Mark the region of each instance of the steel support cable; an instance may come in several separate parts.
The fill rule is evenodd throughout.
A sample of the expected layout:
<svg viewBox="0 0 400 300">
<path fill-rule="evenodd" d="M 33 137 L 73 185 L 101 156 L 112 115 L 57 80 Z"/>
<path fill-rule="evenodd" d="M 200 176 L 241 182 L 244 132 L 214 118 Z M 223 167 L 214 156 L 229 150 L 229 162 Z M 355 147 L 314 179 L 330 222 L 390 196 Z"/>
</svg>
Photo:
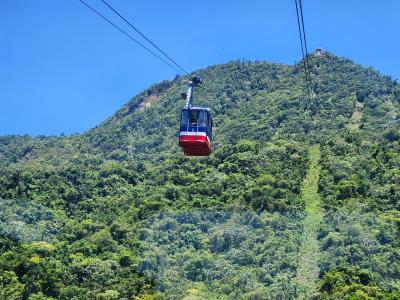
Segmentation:
<svg viewBox="0 0 400 300">
<path fill-rule="evenodd" d="M 304 50 L 303 39 L 301 31 L 301 27 L 299 15 L 297 0 L 295 0 L 296 8 L 297 19 L 299 35 L 301 46 L 302 57 L 303 59 L 304 70 L 306 73 L 306 68 L 305 59 Z"/>
<path fill-rule="evenodd" d="M 174 60 L 169 56 L 152 41 L 148 38 L 138 29 L 133 25 L 116 10 L 104 0 L 99 0 L 102 2 L 117 15 L 123 20 L 140 35 L 148 42 L 164 55 L 167 58 L 176 66 L 186 74 L 189 75 L 189 73 L 184 69 Z"/>
<path fill-rule="evenodd" d="M 78 0 L 96 14 L 115 28 L 139 45 L 158 59 L 162 62 L 170 67 L 180 74 L 182 75 L 182 71 L 181 71 L 162 58 L 150 49 L 137 40 L 125 31 L 111 21 L 99 12 L 94 8 L 82 0 Z"/>
<path fill-rule="evenodd" d="M 299 6 L 297 2 L 299 0 L 295 0 L 296 10 L 297 19 L 299 34 L 300 41 L 302 54 L 303 60 L 303 66 L 306 84 L 308 92 L 308 94 L 310 102 L 311 102 L 310 83 L 309 76 L 308 67 L 305 55 L 305 49 L 303 41 L 302 27 L 303 27 L 301 23 L 301 18 L 299 14 Z"/>
<path fill-rule="evenodd" d="M 300 11 L 301 20 L 303 36 L 305 50 L 306 58 L 306 62 L 308 71 L 309 81 L 310 85 L 312 86 L 312 84 L 310 72 L 310 66 L 308 56 L 308 52 L 306 36 L 304 21 L 303 14 L 302 4 L 302 0 L 297 0 L 299 1 Z"/>
<path fill-rule="evenodd" d="M 295 0 L 297 17 L 299 32 L 301 45 L 303 58 L 305 68 L 306 76 L 306 81 L 307 79 L 309 85 L 311 83 L 310 76 L 308 60 L 308 51 L 307 49 L 304 31 L 304 25 L 303 21 L 304 21 L 302 14 L 302 8 L 301 1 L 299 0 Z"/>
</svg>

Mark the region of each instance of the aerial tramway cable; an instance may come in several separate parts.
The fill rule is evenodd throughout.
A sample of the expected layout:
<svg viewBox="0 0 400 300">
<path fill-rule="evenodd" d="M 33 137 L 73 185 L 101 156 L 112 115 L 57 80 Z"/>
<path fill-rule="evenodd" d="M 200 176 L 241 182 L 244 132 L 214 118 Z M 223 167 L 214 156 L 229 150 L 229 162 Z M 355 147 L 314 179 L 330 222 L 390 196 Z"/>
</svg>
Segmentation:
<svg viewBox="0 0 400 300">
<path fill-rule="evenodd" d="M 305 28 L 303 15 L 302 2 L 301 0 L 297 0 L 299 1 L 300 13 L 301 19 L 302 29 L 304 44 L 305 53 L 307 68 L 308 68 L 310 84 L 311 84 L 310 70 L 309 65 L 308 55 L 307 42 Z"/>
<path fill-rule="evenodd" d="M 173 69 L 181 75 L 183 75 L 182 71 L 181 71 L 167 61 L 161 57 L 156 53 L 147 47 L 139 41 L 122 29 L 117 25 L 111 21 L 106 17 L 94 8 L 88 4 L 83 0 L 79 0 L 80 2 L 100 17 L 111 25 L 129 38 L 154 56 L 162 62 L 167 65 L 171 68 Z"/>
<path fill-rule="evenodd" d="M 167 58 L 176 66 L 186 74 L 189 75 L 189 73 L 184 69 L 174 60 L 161 49 L 152 41 L 147 37 L 138 29 L 134 26 L 125 18 L 117 11 L 110 5 L 104 0 L 99 0 L 102 2 L 117 15 L 123 20 L 140 35 L 148 42 L 153 46 Z"/>
<path fill-rule="evenodd" d="M 309 66 L 308 54 L 306 37 L 304 21 L 302 6 L 302 4 L 301 0 L 295 0 L 296 11 L 298 27 L 301 47 L 302 55 L 303 59 L 303 63 L 305 78 L 309 99 L 311 103 L 311 101 L 312 84 Z"/>
</svg>

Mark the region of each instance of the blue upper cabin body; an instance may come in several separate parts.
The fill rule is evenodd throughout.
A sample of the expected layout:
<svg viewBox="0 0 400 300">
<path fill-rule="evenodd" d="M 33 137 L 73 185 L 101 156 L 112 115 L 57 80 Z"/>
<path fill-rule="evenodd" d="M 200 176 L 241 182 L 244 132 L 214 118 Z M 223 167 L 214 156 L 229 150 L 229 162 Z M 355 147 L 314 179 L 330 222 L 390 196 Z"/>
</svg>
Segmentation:
<svg viewBox="0 0 400 300">
<path fill-rule="evenodd" d="M 180 131 L 183 132 L 206 132 L 210 139 L 212 135 L 212 119 L 211 114 L 209 108 L 205 107 L 192 107 L 190 108 L 185 108 L 181 110 L 181 114 Z"/>
</svg>

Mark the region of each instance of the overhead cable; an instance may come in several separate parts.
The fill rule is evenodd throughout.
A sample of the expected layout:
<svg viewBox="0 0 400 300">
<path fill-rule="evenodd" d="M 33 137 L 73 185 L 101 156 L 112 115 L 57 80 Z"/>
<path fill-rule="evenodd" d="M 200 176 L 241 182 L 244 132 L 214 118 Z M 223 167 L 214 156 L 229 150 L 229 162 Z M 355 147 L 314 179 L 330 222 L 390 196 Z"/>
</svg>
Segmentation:
<svg viewBox="0 0 400 300">
<path fill-rule="evenodd" d="M 311 101 L 311 91 L 312 84 L 309 65 L 308 56 L 307 44 L 305 30 L 304 20 L 301 0 L 295 0 L 296 11 L 298 28 L 299 32 L 300 42 L 303 60 L 303 64 L 306 84 L 308 92 L 309 100 Z"/>
<path fill-rule="evenodd" d="M 102 2 L 117 15 L 123 20 L 140 35 L 148 42 L 153 46 L 159 51 L 176 66 L 186 74 L 188 75 L 189 73 L 184 69 L 174 60 L 161 49 L 151 40 L 142 33 L 138 28 L 133 25 L 125 18 L 115 9 L 109 4 L 104 0 L 99 0 Z"/>
<path fill-rule="evenodd" d="M 311 85 L 310 69 L 308 57 L 307 41 L 306 36 L 304 20 L 303 16 L 302 1 L 303 0 L 297 0 L 299 1 L 300 13 L 301 19 L 302 29 L 304 44 L 305 54 L 307 66 L 309 74 L 309 77 L 310 83 Z"/>
<path fill-rule="evenodd" d="M 83 0 L 79 0 L 79 1 L 101 18 L 118 30 L 129 38 L 154 56 L 162 62 L 170 67 L 180 74 L 182 75 L 182 71 L 181 71 L 171 64 L 165 60 L 153 51 L 140 42 L 136 39 L 107 18 L 102 14 L 99 12 L 94 8 L 88 4 Z"/>
</svg>

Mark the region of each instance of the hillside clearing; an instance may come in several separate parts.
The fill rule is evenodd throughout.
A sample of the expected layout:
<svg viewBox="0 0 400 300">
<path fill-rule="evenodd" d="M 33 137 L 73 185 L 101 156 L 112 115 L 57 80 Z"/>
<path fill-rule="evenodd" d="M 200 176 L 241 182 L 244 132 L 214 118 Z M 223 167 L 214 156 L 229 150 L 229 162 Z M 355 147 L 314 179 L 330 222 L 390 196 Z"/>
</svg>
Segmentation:
<svg viewBox="0 0 400 300">
<path fill-rule="evenodd" d="M 298 291 L 300 299 L 308 299 L 312 297 L 317 290 L 317 281 L 319 273 L 319 245 L 317 240 L 317 236 L 323 216 L 321 208 L 321 201 L 318 194 L 318 185 L 320 173 L 320 168 L 319 164 L 320 156 L 320 149 L 319 145 L 312 145 L 309 150 L 309 157 L 310 163 L 308 171 L 301 188 L 301 197 L 304 201 L 305 205 L 305 210 L 307 214 L 303 222 L 303 233 L 299 255 L 299 263 L 296 276 L 296 282 L 298 283 L 299 291 Z"/>
</svg>

